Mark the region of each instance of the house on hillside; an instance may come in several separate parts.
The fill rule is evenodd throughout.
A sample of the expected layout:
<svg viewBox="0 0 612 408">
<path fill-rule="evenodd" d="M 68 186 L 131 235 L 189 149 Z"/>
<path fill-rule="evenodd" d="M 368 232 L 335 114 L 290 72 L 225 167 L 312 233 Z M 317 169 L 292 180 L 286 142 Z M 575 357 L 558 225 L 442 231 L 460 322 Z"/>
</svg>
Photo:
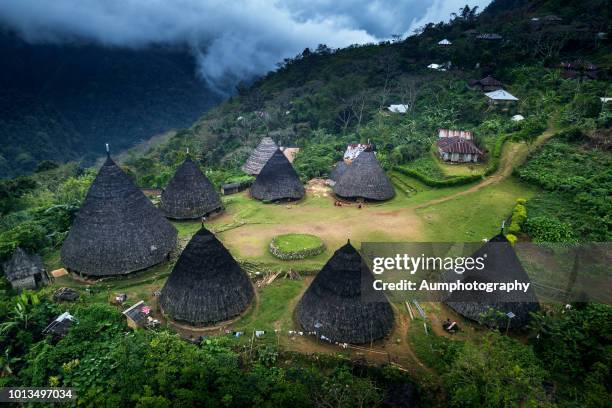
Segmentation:
<svg viewBox="0 0 612 408">
<path fill-rule="evenodd" d="M 17 247 L 12 256 L 3 266 L 5 276 L 10 283 L 13 289 L 35 289 L 47 283 L 49 278 L 39 255 L 26 253 L 22 248 Z"/>
<path fill-rule="evenodd" d="M 50 334 L 56 337 L 64 337 L 68 332 L 70 328 L 75 321 L 75 319 L 68 311 L 63 313 L 50 323 L 42 332 L 44 334 Z"/>
<path fill-rule="evenodd" d="M 500 34 L 494 33 L 481 33 L 476 36 L 477 39 L 489 41 L 499 41 L 503 39 L 503 38 Z"/>
<path fill-rule="evenodd" d="M 446 38 L 438 42 L 438 45 L 443 47 L 447 47 L 453 44 Z"/>
<path fill-rule="evenodd" d="M 484 94 L 489 100 L 490 105 L 498 105 L 507 106 L 516 103 L 519 99 L 514 96 L 508 92 L 502 89 L 490 92 Z"/>
<path fill-rule="evenodd" d="M 563 78 L 568 79 L 589 80 L 593 80 L 597 79 L 598 73 L 598 67 L 595 65 L 587 61 L 578 59 L 572 62 L 562 62 L 560 65 L 562 72 L 561 74 Z"/>
<path fill-rule="evenodd" d="M 481 150 L 474 144 L 472 131 L 455 130 L 449 129 L 439 129 L 437 145 L 440 158 L 445 161 L 455 163 L 477 162 L 483 154 Z"/>
<path fill-rule="evenodd" d="M 387 107 L 388 112 L 397 113 L 403 114 L 407 112 L 409 108 L 409 106 L 405 104 L 392 104 Z"/>
<path fill-rule="evenodd" d="M 470 80 L 468 84 L 471 89 L 477 90 L 485 92 L 489 92 L 497 90 L 502 89 L 503 85 L 500 81 L 496 79 L 489 75 L 479 80 Z"/>
<path fill-rule="evenodd" d="M 134 329 L 139 328 L 146 328 L 153 327 L 159 324 L 160 322 L 150 316 L 151 308 L 145 304 L 143 300 L 141 300 L 126 310 L 122 313 L 126 318 L 128 326 Z"/>
<path fill-rule="evenodd" d="M 427 66 L 427 68 L 434 70 L 441 71 L 445 71 L 451 67 L 451 63 L 449 62 L 442 64 L 432 63 Z"/>
</svg>

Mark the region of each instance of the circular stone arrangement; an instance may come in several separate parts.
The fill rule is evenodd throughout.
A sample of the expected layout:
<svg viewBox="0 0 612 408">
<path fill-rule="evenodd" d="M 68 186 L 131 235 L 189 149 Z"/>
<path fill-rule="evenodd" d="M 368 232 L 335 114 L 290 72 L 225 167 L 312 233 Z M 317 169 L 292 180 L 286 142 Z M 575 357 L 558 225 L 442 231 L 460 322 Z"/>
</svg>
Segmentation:
<svg viewBox="0 0 612 408">
<path fill-rule="evenodd" d="M 325 251 L 325 244 L 320 238 L 314 235 L 306 234 L 283 234 L 273 238 L 269 246 L 269 250 L 274 256 L 283 260 L 296 260 L 318 255 Z"/>
</svg>

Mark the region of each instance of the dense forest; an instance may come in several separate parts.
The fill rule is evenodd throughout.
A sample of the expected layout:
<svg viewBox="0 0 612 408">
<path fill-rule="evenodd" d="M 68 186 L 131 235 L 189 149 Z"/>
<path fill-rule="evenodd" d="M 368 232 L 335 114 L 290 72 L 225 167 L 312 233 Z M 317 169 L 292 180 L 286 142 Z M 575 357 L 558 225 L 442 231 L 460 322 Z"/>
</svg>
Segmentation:
<svg viewBox="0 0 612 408">
<path fill-rule="evenodd" d="M 269 135 L 280 145 L 301 147 L 293 166 L 303 181 L 326 176 L 349 142 L 372 142 L 384 169 L 433 189 L 472 185 L 499 170 L 503 150 L 511 143 L 527 147 L 525 157 L 513 171 L 513 180 L 536 191 L 530 200 L 518 199 L 515 208 L 507 208 L 510 239 L 537 242 L 609 242 L 612 237 L 612 163 L 611 142 L 612 106 L 599 98 L 610 96 L 611 45 L 608 36 L 611 6 L 610 1 L 497 0 L 482 12 L 465 6 L 446 23 L 427 24 L 416 36 L 335 50 L 320 44 L 280 63 L 278 69 L 248 85 L 239 85 L 235 95 L 198 118 L 193 125 L 150 144 L 126 150 L 118 157 L 123 168 L 141 188 L 163 188 L 185 158 L 187 149 L 214 184 L 246 179 L 239 167 L 262 137 Z M 116 308 L 81 300 L 69 306 L 79 323 L 61 340 L 41 333 L 48 322 L 66 307 L 51 300 L 52 288 L 16 294 L 3 279 L 0 294 L 0 386 L 63 386 L 77 389 L 80 405 L 156 407 L 195 406 L 393 407 L 398 406 L 506 407 L 607 407 L 611 400 L 612 307 L 602 304 L 551 305 L 536 314 L 528 330 L 512 337 L 497 329 L 486 330 L 479 342 L 451 340 L 443 336 L 409 333 L 418 358 L 432 370 L 418 377 L 391 364 L 373 367 L 338 355 L 293 353 L 283 349 L 273 337 L 255 344 L 226 335 L 189 343 L 168 329 L 130 331 Z M 190 123 L 212 103 L 206 90 L 194 96 L 192 75 L 183 56 L 155 49 L 145 56 L 138 54 L 143 67 L 150 58 L 162 58 L 169 64 L 182 64 L 171 83 L 157 82 L 160 99 L 153 104 L 184 114 L 162 116 L 150 107 L 113 115 L 121 106 L 93 116 L 85 108 L 72 110 L 74 117 L 53 115 L 83 104 L 83 99 L 117 100 L 129 107 L 148 99 L 135 92 L 124 98 L 115 85 L 150 79 L 134 71 L 87 81 L 91 93 L 70 94 L 83 86 L 66 84 L 68 90 L 44 86 L 48 100 L 31 102 L 29 94 L 4 95 L 25 100 L 0 117 L 1 146 L 0 175 L 32 170 L 31 174 L 0 181 L 0 260 L 6 260 L 17 247 L 42 254 L 47 262 L 53 262 L 97 170 L 74 163 L 55 162 L 100 155 L 99 130 L 112 124 L 115 147 L 126 148 L 157 131 Z M 474 173 L 449 175 L 441 170 L 432 148 L 439 127 L 472 130 L 486 157 Z M 492 105 L 468 84 L 491 74 L 520 100 L 506 110 Z M 91 51 L 78 47 L 66 52 L 82 61 L 106 55 L 100 71 L 120 71 L 136 54 L 117 50 Z M 597 79 L 564 78 L 561 62 L 586 60 L 598 66 Z M 392 114 L 385 108 L 391 104 L 406 104 L 406 114 Z M 547 24 L 531 19 L 556 14 L 562 22 Z M 501 40 L 477 39 L 473 32 L 500 34 Z M 22 157 L 10 171 L 2 168 L 8 157 Z M 449 63 L 445 72 L 426 68 L 430 63 Z M 41 137 L 38 142 L 23 141 L 23 132 Z M 452 41 L 451 48 L 437 45 L 444 37 Z M 510 121 L 514 114 L 524 115 L 524 121 Z"/>
<path fill-rule="evenodd" d="M 209 89 L 203 81 L 197 78 L 195 61 L 187 48 L 160 46 L 147 49 L 123 49 L 76 43 L 68 44 L 34 44 L 26 43 L 10 31 L 0 27 L 0 52 L 6 56 L 0 69 L 0 178 L 30 173 L 36 169 L 39 162 L 47 160 L 62 162 L 77 160 L 88 166 L 99 156 L 105 142 L 110 142 L 114 149 L 121 150 L 161 133 L 188 125 L 222 98 Z"/>
</svg>

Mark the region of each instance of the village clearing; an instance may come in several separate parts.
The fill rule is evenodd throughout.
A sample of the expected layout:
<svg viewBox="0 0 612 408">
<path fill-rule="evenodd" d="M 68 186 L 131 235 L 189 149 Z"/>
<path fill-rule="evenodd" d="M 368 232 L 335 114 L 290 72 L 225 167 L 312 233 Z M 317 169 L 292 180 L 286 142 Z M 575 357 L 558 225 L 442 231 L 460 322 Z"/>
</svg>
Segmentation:
<svg viewBox="0 0 612 408">
<path fill-rule="evenodd" d="M 499 169 L 490 177 L 469 185 L 444 188 L 431 188 L 410 177 L 392 172 L 396 193 L 395 198 L 387 202 L 366 204 L 344 203 L 339 207 L 334 205 L 334 198 L 330 188 L 321 181 L 311 182 L 307 187 L 306 197 L 298 202 L 282 204 L 267 204 L 251 199 L 246 192 L 223 197 L 225 213 L 206 222 L 206 227 L 215 233 L 232 254 L 256 280 L 265 282 L 257 287 L 257 295 L 251 307 L 239 318 L 210 330 L 190 331 L 173 328 L 187 338 L 222 334 L 227 331 L 244 333 L 237 341 L 247 347 L 255 341 L 275 342 L 290 350 L 339 354 L 354 359 L 364 359 L 371 362 L 389 362 L 431 379 L 432 387 L 438 382 L 428 365 L 429 351 L 422 336 L 433 335 L 450 336 L 441 329 L 441 322 L 447 318 L 457 321 L 462 330 L 452 337 L 459 339 L 475 338 L 482 329 L 462 318 L 445 306 L 437 303 L 422 303 L 425 318 L 407 310 L 406 302 L 395 302 L 396 326 L 386 339 L 358 347 L 342 347 L 318 342 L 311 336 L 301 336 L 293 315 L 296 304 L 316 273 L 337 249 L 349 239 L 358 248 L 365 242 L 388 241 L 402 242 L 451 241 L 480 241 L 499 232 L 501 221 L 507 217 L 517 198 L 531 198 L 537 191 L 513 177 L 512 169 L 526 158 L 528 146 L 509 142 L 505 147 Z M 154 292 L 161 289 L 173 266 L 174 260 L 135 274 L 129 279 L 111 279 L 95 282 L 79 282 L 67 275 L 58 277 L 52 287 L 67 286 L 79 289 L 82 294 L 81 302 L 107 302 L 117 293 L 127 293 L 130 303 L 142 299 L 157 310 Z M 269 241 L 277 235 L 288 233 L 312 234 L 321 238 L 326 246 L 325 252 L 312 258 L 294 261 L 281 261 L 268 252 Z M 182 247 L 200 227 L 200 221 L 173 222 L 179 233 L 179 242 Z M 45 260 L 49 268 L 59 267 L 59 255 L 55 254 Z M 255 330 L 265 331 L 266 335 L 260 339 L 253 338 Z M 399 188 L 396 180 L 411 187 L 409 192 Z M 276 275 L 274 279 L 264 280 L 272 274 Z"/>
</svg>

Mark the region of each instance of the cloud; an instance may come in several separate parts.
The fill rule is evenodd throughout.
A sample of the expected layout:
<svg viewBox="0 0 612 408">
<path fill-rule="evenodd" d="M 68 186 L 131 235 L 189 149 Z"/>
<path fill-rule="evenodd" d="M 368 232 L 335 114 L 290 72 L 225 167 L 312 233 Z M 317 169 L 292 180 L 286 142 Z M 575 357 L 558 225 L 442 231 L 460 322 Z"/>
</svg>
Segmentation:
<svg viewBox="0 0 612 408">
<path fill-rule="evenodd" d="M 16 30 L 26 41 L 60 43 L 78 41 L 93 42 L 109 46 L 130 47 L 142 47 L 152 44 L 189 44 L 198 60 L 201 77 L 220 90 L 232 89 L 238 80 L 262 74 L 274 68 L 277 62 L 294 55 L 306 48 L 323 43 L 331 47 L 338 47 L 373 42 L 407 31 L 417 24 L 445 19 L 466 2 L 453 0 L 442 2 L 438 0 L 429 1 L 355 0 L 280 0 L 276 1 L 256 0 L 236 0 L 232 1 L 208 0 L 4 0 L 0 2 L 0 23 Z M 467 3 L 484 4 L 488 1 L 471 0 Z"/>
</svg>

